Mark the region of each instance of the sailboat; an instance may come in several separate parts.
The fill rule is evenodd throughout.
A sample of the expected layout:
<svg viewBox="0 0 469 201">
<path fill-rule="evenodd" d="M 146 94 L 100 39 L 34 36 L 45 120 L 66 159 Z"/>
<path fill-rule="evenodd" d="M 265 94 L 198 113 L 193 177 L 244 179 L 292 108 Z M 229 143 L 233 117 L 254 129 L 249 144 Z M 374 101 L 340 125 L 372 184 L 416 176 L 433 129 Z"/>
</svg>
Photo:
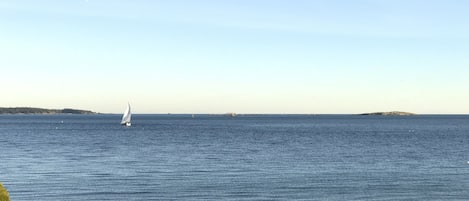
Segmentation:
<svg viewBox="0 0 469 201">
<path fill-rule="evenodd" d="M 129 102 L 128 105 L 123 115 L 121 123 L 123 125 L 129 127 L 131 126 L 131 108 Z"/>
</svg>

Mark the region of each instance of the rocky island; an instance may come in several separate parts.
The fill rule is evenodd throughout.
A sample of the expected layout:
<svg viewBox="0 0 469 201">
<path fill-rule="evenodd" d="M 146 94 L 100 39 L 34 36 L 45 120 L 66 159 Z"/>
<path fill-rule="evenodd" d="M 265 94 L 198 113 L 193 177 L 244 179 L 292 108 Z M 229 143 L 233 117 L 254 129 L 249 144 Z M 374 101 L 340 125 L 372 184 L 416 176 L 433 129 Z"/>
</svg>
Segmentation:
<svg viewBox="0 0 469 201">
<path fill-rule="evenodd" d="M 416 115 L 413 113 L 397 111 L 392 111 L 390 112 L 382 112 L 368 113 L 364 113 L 359 115 L 370 115 L 387 116 L 407 116 Z"/>
<path fill-rule="evenodd" d="M 87 110 L 69 109 L 71 108 L 59 109 L 45 109 L 41 108 L 23 107 L 0 107 L 0 114 L 96 114 L 96 112 L 94 112 Z"/>
</svg>

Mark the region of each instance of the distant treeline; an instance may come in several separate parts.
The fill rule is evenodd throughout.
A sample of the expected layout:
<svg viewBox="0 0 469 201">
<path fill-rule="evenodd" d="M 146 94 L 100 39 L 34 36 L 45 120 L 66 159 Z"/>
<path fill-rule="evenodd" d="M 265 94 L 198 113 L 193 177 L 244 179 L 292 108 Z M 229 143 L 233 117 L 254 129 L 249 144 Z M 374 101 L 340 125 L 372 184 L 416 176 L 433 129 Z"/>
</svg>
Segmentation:
<svg viewBox="0 0 469 201">
<path fill-rule="evenodd" d="M 14 107 L 8 108 L 0 107 L 0 114 L 95 114 L 97 113 L 91 111 L 85 110 L 72 109 L 68 108 L 62 109 L 45 109 L 41 108 L 23 107 Z"/>
</svg>

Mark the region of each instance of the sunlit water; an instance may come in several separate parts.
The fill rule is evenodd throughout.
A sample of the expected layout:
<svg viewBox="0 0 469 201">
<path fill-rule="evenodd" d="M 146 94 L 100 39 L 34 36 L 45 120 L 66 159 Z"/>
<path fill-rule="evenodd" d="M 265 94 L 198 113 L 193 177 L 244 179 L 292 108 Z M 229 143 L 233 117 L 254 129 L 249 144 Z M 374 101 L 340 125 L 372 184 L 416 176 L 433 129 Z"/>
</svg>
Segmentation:
<svg viewBox="0 0 469 201">
<path fill-rule="evenodd" d="M 0 115 L 0 180 L 9 191 L 12 201 L 31 200 L 66 201 L 91 200 L 460 200 L 469 199 L 469 116 L 424 116 L 402 117 L 335 115 L 246 115 L 233 118 L 221 116 L 197 115 L 193 118 L 189 115 L 133 115 L 133 127 L 126 128 L 119 125 L 120 115 Z"/>
</svg>

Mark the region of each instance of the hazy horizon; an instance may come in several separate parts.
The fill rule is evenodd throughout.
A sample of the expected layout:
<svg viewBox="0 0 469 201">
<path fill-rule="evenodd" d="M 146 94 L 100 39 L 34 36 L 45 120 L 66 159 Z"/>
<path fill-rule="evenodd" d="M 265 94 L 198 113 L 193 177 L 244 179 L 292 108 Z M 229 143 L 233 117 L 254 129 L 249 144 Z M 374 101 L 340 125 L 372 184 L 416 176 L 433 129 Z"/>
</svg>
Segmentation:
<svg viewBox="0 0 469 201">
<path fill-rule="evenodd" d="M 222 112 L 208 113 L 210 112 L 202 113 L 174 113 L 170 112 L 164 113 L 144 113 L 146 112 L 136 113 L 132 112 L 133 115 L 225 115 L 229 114 L 242 115 L 356 115 L 376 113 L 387 112 L 409 112 L 415 115 L 469 115 L 469 114 L 465 113 L 444 114 L 444 113 L 437 114 L 425 113 L 414 113 L 410 111 L 405 111 L 390 110 L 386 111 L 365 111 L 358 113 L 239 113 L 231 111 L 226 112 Z M 23 106 L 26 108 L 51 109 L 49 110 L 75 109 L 78 110 L 90 111 L 91 110 L 84 108 L 47 108 L 35 107 Z M 98 114 L 108 115 L 122 115 L 122 112 L 108 112 L 92 111 L 90 112 L 94 112 Z M 13 108 L 23 108 L 23 107 L 10 107 Z M 1 109 L 6 107 L 0 107 Z"/>
<path fill-rule="evenodd" d="M 0 5 L 0 65 L 2 70 L 0 107 L 72 108 L 90 110 L 102 113 L 122 113 L 129 101 L 135 113 L 150 114 L 181 113 L 185 114 L 202 113 L 216 114 L 230 112 L 245 114 L 356 114 L 369 112 L 402 111 L 420 114 L 469 114 L 469 96 L 467 92 L 469 69 L 469 14 L 466 10 L 469 2 L 451 0 L 447 1 L 396 0 L 392 1 L 367 0 L 347 1 L 343 0 L 329 1 L 273 1 L 261 0 L 215 1 L 211 0 L 191 1 L 178 0 L 170 1 L 82 0 L 60 1 L 56 0 L 34 1 L 2 0 Z"/>
</svg>

